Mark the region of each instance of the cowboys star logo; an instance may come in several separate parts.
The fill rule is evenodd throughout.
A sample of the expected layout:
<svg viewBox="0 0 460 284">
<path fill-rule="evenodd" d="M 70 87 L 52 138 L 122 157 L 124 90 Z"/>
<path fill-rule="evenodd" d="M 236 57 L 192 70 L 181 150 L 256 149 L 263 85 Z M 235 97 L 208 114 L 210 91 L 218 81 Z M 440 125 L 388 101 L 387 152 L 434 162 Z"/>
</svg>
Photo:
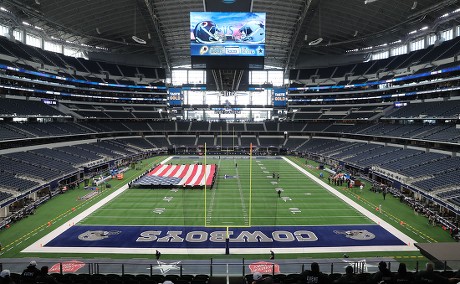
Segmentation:
<svg viewBox="0 0 460 284">
<path fill-rule="evenodd" d="M 334 230 L 334 233 L 340 235 L 338 234 L 344 235 L 348 238 L 355 240 L 371 240 L 375 238 L 375 235 L 372 233 L 366 230 L 350 230 L 346 231 Z"/>
<path fill-rule="evenodd" d="M 91 231 L 89 230 L 83 233 L 78 236 L 78 239 L 84 241 L 97 241 L 105 239 L 110 237 L 111 236 L 117 235 L 121 233 L 121 231 L 111 230 L 113 231 L 97 230 Z"/>
<path fill-rule="evenodd" d="M 153 267 L 153 269 L 157 269 L 161 271 L 161 274 L 165 275 L 171 270 L 178 270 L 181 268 L 177 265 L 182 261 L 179 261 L 168 263 L 160 261 L 157 261 L 158 266 Z"/>
</svg>

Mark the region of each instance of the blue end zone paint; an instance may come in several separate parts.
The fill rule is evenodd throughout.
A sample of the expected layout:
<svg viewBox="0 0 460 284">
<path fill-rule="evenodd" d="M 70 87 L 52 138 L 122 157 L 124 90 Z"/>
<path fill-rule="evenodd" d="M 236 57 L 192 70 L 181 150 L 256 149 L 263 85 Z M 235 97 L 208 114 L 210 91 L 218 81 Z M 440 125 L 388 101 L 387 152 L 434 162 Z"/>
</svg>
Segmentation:
<svg viewBox="0 0 460 284">
<path fill-rule="evenodd" d="M 197 227 L 175 227 L 139 226 L 73 226 L 44 246 L 49 247 L 98 247 L 131 248 L 220 248 L 225 247 L 225 229 Z M 237 248 L 262 248 L 329 247 L 356 246 L 385 246 L 406 245 L 402 241 L 378 225 L 346 225 L 342 226 L 297 226 L 230 228 L 230 247 Z"/>
</svg>

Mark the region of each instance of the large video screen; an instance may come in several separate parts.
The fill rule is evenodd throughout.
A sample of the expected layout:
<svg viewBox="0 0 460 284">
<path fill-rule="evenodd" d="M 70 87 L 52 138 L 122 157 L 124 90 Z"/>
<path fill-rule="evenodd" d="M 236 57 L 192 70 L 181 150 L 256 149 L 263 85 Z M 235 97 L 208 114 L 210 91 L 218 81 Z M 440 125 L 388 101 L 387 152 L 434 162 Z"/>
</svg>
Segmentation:
<svg viewBox="0 0 460 284">
<path fill-rule="evenodd" d="M 265 44 L 265 25 L 266 13 L 238 12 L 190 12 L 190 19 L 191 60 L 192 68 L 205 69 L 264 69 Z"/>
<path fill-rule="evenodd" d="M 190 12 L 191 56 L 214 56 L 265 57 L 265 25 L 266 13 L 240 12 Z"/>
</svg>

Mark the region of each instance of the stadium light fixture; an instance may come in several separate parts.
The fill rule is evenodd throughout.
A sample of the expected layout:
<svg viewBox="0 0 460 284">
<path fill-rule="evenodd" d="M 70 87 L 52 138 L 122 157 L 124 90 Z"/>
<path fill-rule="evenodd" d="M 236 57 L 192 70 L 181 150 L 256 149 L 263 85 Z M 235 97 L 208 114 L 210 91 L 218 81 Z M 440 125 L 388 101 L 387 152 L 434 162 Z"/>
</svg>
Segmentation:
<svg viewBox="0 0 460 284">
<path fill-rule="evenodd" d="M 309 43 L 310 47 L 311 46 L 317 45 L 323 41 L 321 29 L 321 7 L 322 6 L 318 5 L 318 33 L 319 37 L 317 39 L 310 42 Z"/>
<path fill-rule="evenodd" d="M 365 0 L 364 3 L 365 4 L 373 3 L 374 2 L 379 1 L 377 0 Z"/>
<path fill-rule="evenodd" d="M 132 39 L 137 43 L 146 45 L 144 44 L 148 43 L 143 39 L 137 36 L 137 20 L 136 22 L 137 16 L 137 4 L 136 2 L 134 9 L 134 36 L 133 34 Z"/>
<path fill-rule="evenodd" d="M 310 46 L 317 45 L 323 41 L 323 38 L 321 37 L 313 41 L 309 42 L 309 44 Z"/>
<path fill-rule="evenodd" d="M 145 40 L 134 35 L 133 34 L 132 38 L 134 41 L 140 44 L 146 44 L 146 41 Z"/>
</svg>

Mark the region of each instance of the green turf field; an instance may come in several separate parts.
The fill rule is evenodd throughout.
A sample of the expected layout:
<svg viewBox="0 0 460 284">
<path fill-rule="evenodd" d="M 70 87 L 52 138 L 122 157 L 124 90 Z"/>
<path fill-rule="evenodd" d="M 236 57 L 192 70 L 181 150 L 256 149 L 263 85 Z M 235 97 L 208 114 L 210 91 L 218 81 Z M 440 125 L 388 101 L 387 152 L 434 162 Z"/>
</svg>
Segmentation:
<svg viewBox="0 0 460 284">
<path fill-rule="evenodd" d="M 87 217 L 79 224 L 118 225 L 166 225 L 189 226 L 229 227 L 290 225 L 319 225 L 368 224 L 372 223 L 369 219 L 308 178 L 283 160 L 276 159 L 252 159 L 252 178 L 250 179 L 250 161 L 247 157 L 241 158 L 228 156 L 220 158 L 207 156 L 206 164 L 218 164 L 217 180 L 212 190 L 191 189 L 172 191 L 168 189 L 129 189 Z M 88 192 L 81 187 L 58 196 L 39 207 L 34 215 L 12 225 L 11 228 L 0 232 L 0 240 L 2 244 L 2 257 L 20 257 L 37 256 L 37 254 L 25 254 L 20 251 L 89 207 L 166 157 L 155 157 L 144 161 L 138 169 L 132 169 L 126 172 L 124 181 L 111 180 L 112 189 L 106 189 L 98 196 L 85 202 L 77 199 Z M 361 192 L 345 190 L 337 186 L 336 188 L 370 211 L 374 211 L 377 204 L 383 204 L 384 213 L 379 216 L 418 242 L 429 242 L 452 241 L 448 234 L 440 228 L 429 225 L 425 217 L 415 215 L 411 209 L 390 196 L 383 202 L 381 195 L 370 192 L 367 187 Z M 395 252 L 367 253 L 351 252 L 350 257 L 386 256 L 421 257 L 418 252 L 403 253 Z M 80 257 L 99 257 L 122 258 L 142 257 L 139 255 L 104 255 L 79 254 Z M 169 162 L 177 164 L 204 162 L 204 157 L 187 159 L 173 159 Z M 317 176 L 319 171 L 312 167 L 306 167 L 302 158 L 290 157 L 291 160 Z M 309 255 L 309 257 L 341 257 L 339 253 Z M 279 255 L 280 258 L 290 258 L 305 257 L 305 255 Z M 278 173 L 280 177 L 278 184 L 271 184 L 277 180 L 272 178 L 272 172 Z M 72 257 L 70 254 L 49 255 L 49 257 Z M 156 208 L 164 208 L 164 212 L 160 214 L 153 213 Z M 210 256 L 185 256 L 180 258 L 206 258 Z M 276 188 L 283 188 L 280 199 L 277 194 Z M 303 212 L 300 214 L 293 212 L 293 208 Z M 233 176 L 225 180 L 224 175 Z"/>
<path fill-rule="evenodd" d="M 212 190 L 193 190 L 189 189 L 174 191 L 166 189 L 151 190 L 145 189 L 130 189 L 86 218 L 81 224 L 138 225 L 175 225 L 225 227 L 288 225 L 326 225 L 349 224 L 367 224 L 372 222 L 353 208 L 346 204 L 284 161 L 279 159 L 253 159 L 252 174 L 252 190 L 250 186 L 250 160 L 246 158 L 223 159 L 207 158 L 207 164 L 217 164 L 218 170 L 216 182 Z M 190 164 L 198 161 L 204 163 L 204 157 L 197 159 L 173 159 L 169 162 L 175 164 Z M 162 214 L 153 214 L 154 208 L 165 208 Z M 281 199 L 277 193 L 276 188 L 283 188 Z M 278 173 L 281 179 L 272 178 L 272 172 Z M 296 208 L 302 213 L 292 213 L 291 208 Z M 232 177 L 225 180 L 224 174 Z"/>
</svg>

